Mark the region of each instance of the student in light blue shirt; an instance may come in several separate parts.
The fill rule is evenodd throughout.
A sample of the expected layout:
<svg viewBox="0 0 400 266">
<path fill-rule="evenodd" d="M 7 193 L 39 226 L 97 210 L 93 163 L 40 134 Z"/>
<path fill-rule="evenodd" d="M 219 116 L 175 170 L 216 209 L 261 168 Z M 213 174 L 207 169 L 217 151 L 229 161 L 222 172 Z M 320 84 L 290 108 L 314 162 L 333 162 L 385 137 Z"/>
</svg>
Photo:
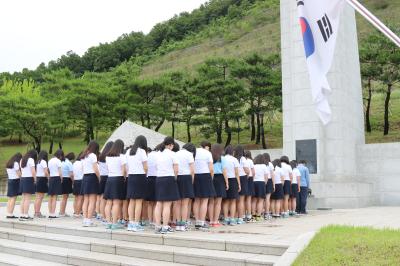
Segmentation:
<svg viewBox="0 0 400 266">
<path fill-rule="evenodd" d="M 64 217 L 68 216 L 65 212 L 68 199 L 69 195 L 73 192 L 72 186 L 73 182 L 73 166 L 72 162 L 75 158 L 75 154 L 71 152 L 65 156 L 65 160 L 62 163 L 62 168 L 61 166 L 62 174 L 62 198 L 60 208 L 60 217 Z"/>
<path fill-rule="evenodd" d="M 310 183 L 309 170 L 306 165 L 306 162 L 302 159 L 297 167 L 301 175 L 300 182 L 300 191 L 299 196 L 297 201 L 296 212 L 302 214 L 307 214 L 306 207 L 307 204 L 308 190 L 310 187 Z"/>
</svg>

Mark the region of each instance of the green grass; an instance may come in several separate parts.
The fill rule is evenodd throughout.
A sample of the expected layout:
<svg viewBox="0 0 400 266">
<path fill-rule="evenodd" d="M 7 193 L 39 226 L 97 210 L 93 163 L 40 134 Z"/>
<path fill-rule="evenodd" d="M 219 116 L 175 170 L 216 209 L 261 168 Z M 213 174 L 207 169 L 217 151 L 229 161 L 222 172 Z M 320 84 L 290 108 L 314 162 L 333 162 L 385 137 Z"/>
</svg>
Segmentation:
<svg viewBox="0 0 400 266">
<path fill-rule="evenodd" d="M 300 255 L 292 265 L 295 266 L 303 266 L 322 265 L 327 266 L 332 265 L 361 265 L 365 266 L 370 265 L 399 265 L 400 261 L 399 257 L 400 251 L 400 231 L 387 229 L 380 230 L 364 227 L 334 226 L 328 226 L 320 230 L 312 240 L 309 245 Z"/>
</svg>

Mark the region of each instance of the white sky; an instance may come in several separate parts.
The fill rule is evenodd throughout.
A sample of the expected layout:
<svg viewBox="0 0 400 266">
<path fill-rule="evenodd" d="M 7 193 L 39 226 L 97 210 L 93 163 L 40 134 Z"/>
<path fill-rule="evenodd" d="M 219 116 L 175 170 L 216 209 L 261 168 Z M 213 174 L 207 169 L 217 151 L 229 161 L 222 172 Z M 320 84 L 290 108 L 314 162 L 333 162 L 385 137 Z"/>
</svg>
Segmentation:
<svg viewBox="0 0 400 266">
<path fill-rule="evenodd" d="M 203 0 L 0 0 L 0 72 L 9 72 L 20 71 L 24 68 L 34 69 L 42 62 L 48 63 L 48 61 L 56 59 L 70 50 L 82 55 L 90 47 L 102 43 L 112 41 L 124 33 L 128 33 L 132 31 L 142 31 L 147 34 L 155 24 L 166 20 L 183 11 L 191 11 L 207 1 Z"/>
</svg>

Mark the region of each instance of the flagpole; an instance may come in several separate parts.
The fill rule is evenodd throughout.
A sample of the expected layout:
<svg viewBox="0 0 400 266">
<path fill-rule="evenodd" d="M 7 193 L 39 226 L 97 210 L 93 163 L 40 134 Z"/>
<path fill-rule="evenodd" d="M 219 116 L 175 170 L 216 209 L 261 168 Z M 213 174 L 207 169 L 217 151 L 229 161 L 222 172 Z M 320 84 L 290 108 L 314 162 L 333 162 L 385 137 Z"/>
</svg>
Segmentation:
<svg viewBox="0 0 400 266">
<path fill-rule="evenodd" d="M 356 0 L 346 0 L 348 4 L 349 4 L 357 11 L 374 26 L 393 42 L 399 47 L 400 47 L 400 38 L 394 33 L 366 8 Z"/>
</svg>

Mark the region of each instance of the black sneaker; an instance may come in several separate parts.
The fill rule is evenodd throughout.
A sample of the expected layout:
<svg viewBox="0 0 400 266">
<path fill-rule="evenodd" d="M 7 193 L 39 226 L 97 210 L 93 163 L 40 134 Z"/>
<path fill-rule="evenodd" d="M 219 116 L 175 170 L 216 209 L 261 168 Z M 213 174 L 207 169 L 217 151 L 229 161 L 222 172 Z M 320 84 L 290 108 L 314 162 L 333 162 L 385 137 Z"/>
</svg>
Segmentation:
<svg viewBox="0 0 400 266">
<path fill-rule="evenodd" d="M 11 216 L 6 216 L 7 219 L 16 219 L 20 217 L 18 217 L 13 215 Z"/>
</svg>

